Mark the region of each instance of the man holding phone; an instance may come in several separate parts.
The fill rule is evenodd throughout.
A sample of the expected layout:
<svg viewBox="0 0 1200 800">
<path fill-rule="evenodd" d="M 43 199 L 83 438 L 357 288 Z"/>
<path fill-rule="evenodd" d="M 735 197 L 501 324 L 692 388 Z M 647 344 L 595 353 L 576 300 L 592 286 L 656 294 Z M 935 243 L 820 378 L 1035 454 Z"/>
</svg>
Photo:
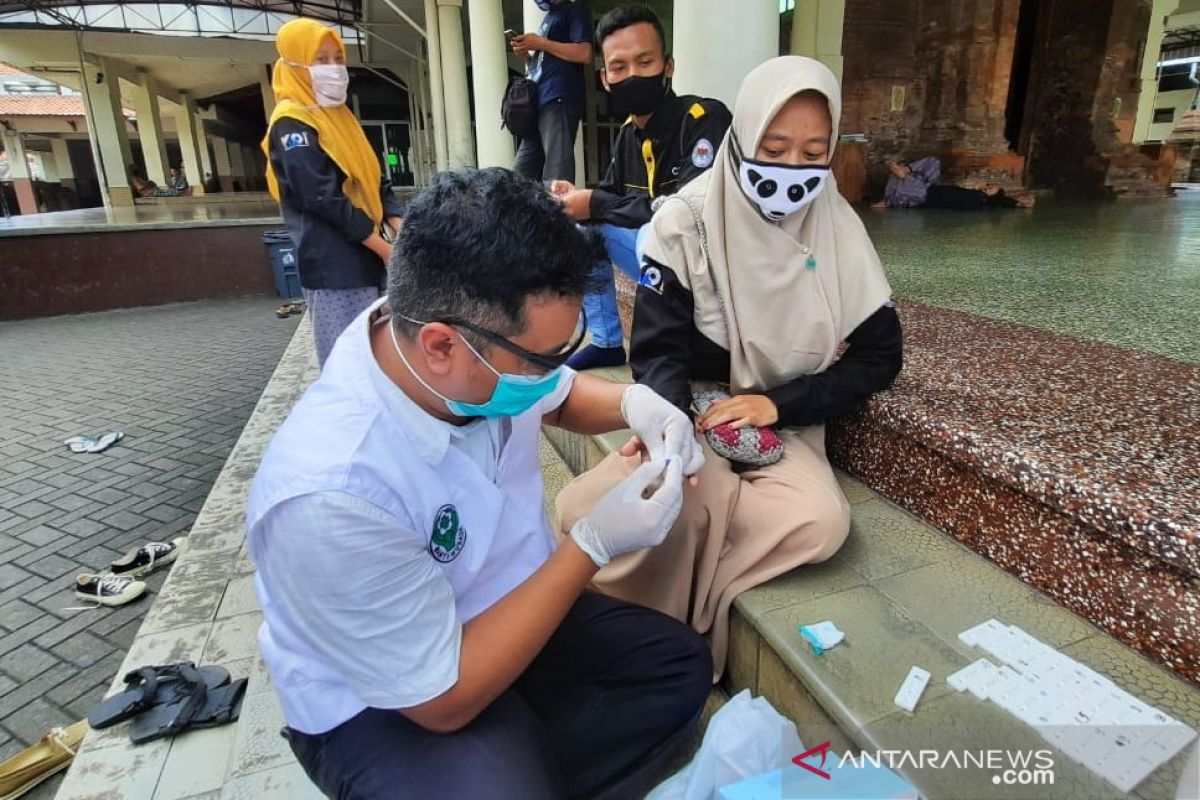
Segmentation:
<svg viewBox="0 0 1200 800">
<path fill-rule="evenodd" d="M 535 0 L 538 7 L 547 13 L 537 33 L 526 33 L 511 38 L 511 46 L 514 53 L 526 60 L 528 76 L 537 84 L 539 115 L 537 134 L 521 139 L 513 169 L 519 174 L 535 180 L 573 180 L 575 176 L 574 143 L 585 102 L 584 65 L 592 61 L 591 22 L 586 6 L 571 0 Z"/>
</svg>

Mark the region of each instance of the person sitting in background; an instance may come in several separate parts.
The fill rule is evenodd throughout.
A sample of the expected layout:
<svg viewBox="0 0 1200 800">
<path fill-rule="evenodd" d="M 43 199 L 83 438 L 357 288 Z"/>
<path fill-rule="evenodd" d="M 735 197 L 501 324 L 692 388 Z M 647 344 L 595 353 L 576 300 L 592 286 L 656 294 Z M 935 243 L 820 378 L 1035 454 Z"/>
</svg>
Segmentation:
<svg viewBox="0 0 1200 800">
<path fill-rule="evenodd" d="M 170 180 L 171 188 L 182 195 L 191 193 L 190 187 L 182 169 L 178 167 L 172 167 L 170 170 Z"/>
<path fill-rule="evenodd" d="M 675 63 L 667 53 L 662 23 L 648 6 L 630 6 L 613 9 L 600 20 L 596 37 L 605 63 L 601 74 L 613 117 L 624 120 L 614 144 L 612 159 L 602 182 L 594 189 L 578 188 L 566 180 L 555 180 L 550 188 L 575 220 L 599 222 L 610 260 L 599 263 L 596 269 L 597 290 L 584 297 L 591 343 L 573 357 L 569 365 L 578 370 L 625 364 L 624 337 L 617 306 L 612 263 L 636 281 L 639 273 L 638 241 L 642 229 L 651 219 L 653 199 L 674 193 L 712 165 L 718 143 L 729 127 L 730 113 L 721 101 L 689 95 L 679 96 L 670 89 Z"/>
<path fill-rule="evenodd" d="M 889 163 L 889 177 L 883 200 L 872 205 L 873 209 L 900 209 L 913 208 L 967 210 L 980 210 L 994 208 L 1032 208 L 1035 202 L 1033 197 L 1013 198 L 995 184 L 984 183 L 973 186 L 957 186 L 938 183 L 941 173 L 941 160 L 931 155 L 908 164 L 893 161 Z"/>
<path fill-rule="evenodd" d="M 135 195 L 141 197 L 173 197 L 178 196 L 179 192 L 172 188 L 158 187 L 156 183 L 146 178 L 139 167 L 131 164 L 129 168 L 130 178 L 130 186 Z"/>
</svg>

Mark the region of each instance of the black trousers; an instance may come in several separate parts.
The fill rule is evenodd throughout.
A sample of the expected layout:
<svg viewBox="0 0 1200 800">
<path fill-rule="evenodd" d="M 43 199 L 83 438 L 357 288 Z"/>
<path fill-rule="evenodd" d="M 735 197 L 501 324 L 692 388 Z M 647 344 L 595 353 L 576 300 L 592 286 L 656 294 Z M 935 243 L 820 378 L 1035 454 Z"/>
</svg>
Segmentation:
<svg viewBox="0 0 1200 800">
<path fill-rule="evenodd" d="M 698 720 L 712 684 L 711 654 L 704 640 L 684 624 L 657 612 L 591 592 L 581 595 L 547 645 L 516 683 L 464 729 L 450 734 L 430 733 L 394 710 L 368 709 L 324 735 L 310 735 L 285 728 L 291 747 L 309 777 L 328 797 L 343 800 L 424 800 L 480 798 L 491 800 L 548 800 L 552 798 L 597 798 L 627 800 L 643 796 Z"/>
<path fill-rule="evenodd" d="M 521 140 L 516 155 L 513 170 L 517 173 L 533 180 L 575 180 L 574 142 L 580 119 L 580 111 L 568 107 L 560 98 L 540 107 L 538 133 Z"/>
</svg>

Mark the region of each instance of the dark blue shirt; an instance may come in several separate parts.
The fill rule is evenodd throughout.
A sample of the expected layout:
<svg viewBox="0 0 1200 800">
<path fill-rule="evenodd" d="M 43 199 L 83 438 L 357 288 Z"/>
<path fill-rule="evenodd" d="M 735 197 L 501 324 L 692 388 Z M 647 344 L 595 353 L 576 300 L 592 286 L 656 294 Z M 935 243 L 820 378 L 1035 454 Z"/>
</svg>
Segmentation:
<svg viewBox="0 0 1200 800">
<path fill-rule="evenodd" d="M 582 64 L 570 63 L 545 52 L 536 52 L 529 66 L 529 77 L 537 83 L 539 107 L 559 99 L 576 110 L 582 111 L 585 101 L 584 69 Z M 538 33 L 549 40 L 562 43 L 590 42 L 591 36 L 591 20 L 587 8 L 581 4 L 567 0 L 553 6 L 546 15 Z"/>
</svg>

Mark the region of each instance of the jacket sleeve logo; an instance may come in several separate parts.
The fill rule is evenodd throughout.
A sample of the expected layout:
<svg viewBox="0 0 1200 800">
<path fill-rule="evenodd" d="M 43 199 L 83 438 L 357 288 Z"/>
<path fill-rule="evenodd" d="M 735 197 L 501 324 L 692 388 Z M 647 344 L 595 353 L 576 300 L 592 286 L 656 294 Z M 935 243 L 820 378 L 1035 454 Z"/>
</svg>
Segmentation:
<svg viewBox="0 0 1200 800">
<path fill-rule="evenodd" d="M 691 159 L 694 166 L 700 169 L 706 169 L 711 166 L 715 158 L 715 149 L 712 143 L 707 139 L 703 138 L 695 143 L 691 156 Z"/>
<path fill-rule="evenodd" d="M 285 152 L 301 147 L 307 147 L 309 144 L 307 133 L 303 132 L 294 132 L 281 136 L 280 140 Z"/>
<path fill-rule="evenodd" d="M 429 546 L 429 551 L 438 562 L 447 563 L 458 557 L 466 543 L 467 533 L 461 525 L 459 515 L 455 506 L 449 504 L 441 506 L 435 516 Z"/>
<path fill-rule="evenodd" d="M 663 280 L 662 270 L 658 267 L 653 265 L 648 265 L 643 268 L 639 284 L 644 287 L 661 295 L 663 290 L 662 286 Z"/>
</svg>

